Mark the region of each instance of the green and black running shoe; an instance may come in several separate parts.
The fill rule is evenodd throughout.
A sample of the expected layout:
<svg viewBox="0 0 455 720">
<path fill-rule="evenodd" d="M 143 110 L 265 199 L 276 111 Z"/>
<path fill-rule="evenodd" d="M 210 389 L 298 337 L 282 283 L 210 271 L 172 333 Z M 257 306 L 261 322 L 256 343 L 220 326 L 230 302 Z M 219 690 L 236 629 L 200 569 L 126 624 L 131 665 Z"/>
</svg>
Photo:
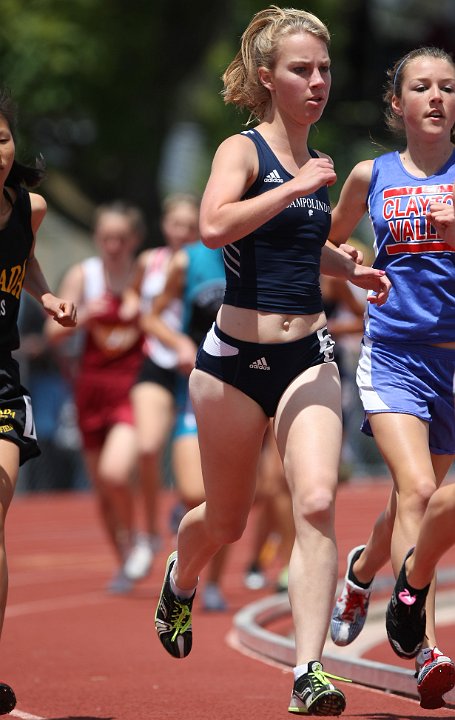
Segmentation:
<svg viewBox="0 0 455 720">
<path fill-rule="evenodd" d="M 155 627 L 160 641 L 169 654 L 177 658 L 184 658 L 190 653 L 192 646 L 192 637 L 191 612 L 195 592 L 191 598 L 182 599 L 173 594 L 170 585 L 170 574 L 177 558 L 177 552 L 175 551 L 168 557 L 163 585 L 155 615 Z"/>
<path fill-rule="evenodd" d="M 339 678 L 324 672 L 321 663 L 317 661 L 313 661 L 308 664 L 308 672 L 295 680 L 288 711 L 295 714 L 323 716 L 336 716 L 341 714 L 345 710 L 346 702 L 344 694 L 331 683 L 328 678 L 343 680 L 345 678 Z"/>
</svg>

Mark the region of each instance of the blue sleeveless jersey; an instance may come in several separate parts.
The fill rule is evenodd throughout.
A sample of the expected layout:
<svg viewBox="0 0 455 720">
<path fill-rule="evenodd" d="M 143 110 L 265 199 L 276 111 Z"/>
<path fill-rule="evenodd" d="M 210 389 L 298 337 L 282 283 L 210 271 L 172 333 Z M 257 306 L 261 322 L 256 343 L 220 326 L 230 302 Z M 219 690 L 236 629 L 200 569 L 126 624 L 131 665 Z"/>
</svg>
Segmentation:
<svg viewBox="0 0 455 720">
<path fill-rule="evenodd" d="M 188 257 L 188 264 L 186 270 L 186 281 L 183 296 L 184 311 L 182 329 L 188 334 L 198 346 L 215 320 L 219 308 L 222 303 L 225 289 L 225 278 L 221 249 L 209 249 L 199 241 L 185 246 L 184 250 Z"/>
<path fill-rule="evenodd" d="M 455 251 L 440 238 L 435 229 L 425 217 L 430 202 L 434 200 L 452 203 L 453 182 L 455 177 L 455 152 L 437 174 L 426 178 L 418 178 L 406 172 L 396 151 L 381 156 L 374 161 L 371 183 L 368 194 L 368 208 L 375 235 L 375 258 L 374 266 L 385 270 L 393 285 L 387 301 L 382 307 L 368 305 L 365 331 L 371 340 L 431 344 L 455 340 Z"/>
<path fill-rule="evenodd" d="M 323 307 L 319 280 L 321 250 L 327 239 L 331 222 L 331 212 L 327 188 L 325 185 L 312 194 L 295 199 L 288 207 L 249 235 L 223 248 L 226 277 L 226 290 L 224 302 L 230 305 L 270 312 L 280 312 L 290 314 L 311 314 L 321 312 Z M 273 189 L 279 184 L 290 181 L 293 176 L 285 170 L 260 133 L 254 129 L 241 133 L 253 141 L 257 149 L 259 164 L 258 177 L 242 199 L 254 197 Z M 312 157 L 318 155 L 310 150 Z"/>
</svg>

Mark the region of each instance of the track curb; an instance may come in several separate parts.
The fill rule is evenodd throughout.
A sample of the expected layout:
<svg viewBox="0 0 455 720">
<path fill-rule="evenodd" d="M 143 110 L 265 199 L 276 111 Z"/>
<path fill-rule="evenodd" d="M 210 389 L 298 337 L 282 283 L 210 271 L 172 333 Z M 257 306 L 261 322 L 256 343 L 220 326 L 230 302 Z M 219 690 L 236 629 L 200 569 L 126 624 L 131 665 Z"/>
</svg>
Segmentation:
<svg viewBox="0 0 455 720">
<path fill-rule="evenodd" d="M 233 616 L 233 624 L 238 640 L 242 645 L 259 654 L 288 666 L 295 666 L 295 647 L 293 639 L 268 630 L 267 625 L 291 613 L 288 597 L 282 593 L 272 595 L 247 605 Z M 332 652 L 324 652 L 322 659 L 325 669 L 329 672 L 349 679 L 356 683 L 380 689 L 386 692 L 401 694 L 418 699 L 414 672 L 403 668 L 346 654 L 346 648 L 337 649 Z M 455 689 L 445 695 L 446 704 L 455 705 Z"/>
</svg>

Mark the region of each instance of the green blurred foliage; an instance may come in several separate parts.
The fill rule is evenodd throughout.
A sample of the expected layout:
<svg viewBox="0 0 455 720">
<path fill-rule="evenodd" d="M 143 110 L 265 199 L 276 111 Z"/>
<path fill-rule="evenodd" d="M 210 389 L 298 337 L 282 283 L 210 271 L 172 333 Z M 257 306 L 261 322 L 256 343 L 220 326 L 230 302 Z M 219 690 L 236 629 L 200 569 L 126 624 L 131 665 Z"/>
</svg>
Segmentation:
<svg viewBox="0 0 455 720">
<path fill-rule="evenodd" d="M 131 0 L 127 3 L 122 0 L 1 0 L 0 47 L 0 83 L 10 88 L 19 107 L 20 122 L 19 126 L 24 148 L 30 153 L 43 152 L 50 172 L 66 173 L 95 203 L 120 195 L 138 202 L 146 209 L 156 209 L 156 182 L 163 139 L 175 119 L 181 82 L 197 68 L 213 35 L 213 29 L 222 18 L 227 0 L 222 0 L 199 7 L 182 0 Z"/>
<path fill-rule="evenodd" d="M 171 130 L 181 123 L 191 123 L 202 130 L 203 147 L 198 153 L 188 190 L 202 191 L 213 152 L 222 138 L 241 129 L 248 116 L 224 105 L 221 95 L 221 75 L 238 49 L 241 34 L 254 13 L 266 5 L 258 0 L 194 0 L 191 4 L 184 0 L 29 0 L 0 0 L 0 84 L 10 87 L 19 106 L 20 156 L 44 153 L 49 169 L 49 180 L 42 189 L 69 212 L 78 215 L 76 199 L 63 201 L 57 190 L 65 185 L 58 178 L 70 179 L 93 204 L 121 195 L 142 205 L 155 226 L 161 192 L 160 177 L 163 148 Z M 432 17 L 424 0 L 309 0 L 302 6 L 322 18 L 332 33 L 333 90 L 324 116 L 311 133 L 311 143 L 333 156 L 340 182 L 331 190 L 334 200 L 348 171 L 357 160 L 375 155 L 396 142 L 385 134 L 382 117 L 382 90 L 386 68 L 413 46 L 429 40 L 450 43 L 453 36 L 455 1 L 440 0 L 438 17 Z M 182 163 L 181 174 L 184 183 L 186 174 Z"/>
</svg>

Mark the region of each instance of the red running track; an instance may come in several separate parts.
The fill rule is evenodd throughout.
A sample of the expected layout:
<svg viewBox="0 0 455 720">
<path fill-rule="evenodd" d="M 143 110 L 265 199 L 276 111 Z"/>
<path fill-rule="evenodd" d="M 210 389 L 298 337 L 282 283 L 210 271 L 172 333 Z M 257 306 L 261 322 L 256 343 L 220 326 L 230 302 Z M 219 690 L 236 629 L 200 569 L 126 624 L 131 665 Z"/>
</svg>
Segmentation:
<svg viewBox="0 0 455 720">
<path fill-rule="evenodd" d="M 10 571 L 10 593 L 1 649 L 1 680 L 12 684 L 19 701 L 11 716 L 31 720 L 145 720 L 190 719 L 244 720 L 256 717 L 266 720 L 289 717 L 287 707 L 292 681 L 290 669 L 265 662 L 238 649 L 231 631 L 233 613 L 269 591 L 254 593 L 243 588 L 242 575 L 247 561 L 251 529 L 232 549 L 224 587 L 230 611 L 216 614 L 203 613 L 196 602 L 193 625 L 195 633 L 193 651 L 184 661 L 168 657 L 155 636 L 153 617 L 167 555 L 173 547 L 167 524 L 168 512 L 173 500 L 172 492 L 163 495 L 162 529 L 165 539 L 163 550 L 159 553 L 151 576 L 126 597 L 107 596 L 104 589 L 115 567 L 98 521 L 91 493 L 19 496 L 14 500 L 7 523 L 7 541 Z M 340 562 L 344 565 L 344 551 L 367 535 L 373 518 L 386 498 L 388 484 L 377 482 L 372 484 L 340 488 L 337 524 L 340 536 Z M 381 720 L 429 716 L 416 701 L 357 686 L 344 684 L 348 705 L 344 718 Z M 454 712 L 446 709 L 431 713 L 432 718 L 452 716 Z M 354 504 L 347 502 L 350 493 Z"/>
</svg>

